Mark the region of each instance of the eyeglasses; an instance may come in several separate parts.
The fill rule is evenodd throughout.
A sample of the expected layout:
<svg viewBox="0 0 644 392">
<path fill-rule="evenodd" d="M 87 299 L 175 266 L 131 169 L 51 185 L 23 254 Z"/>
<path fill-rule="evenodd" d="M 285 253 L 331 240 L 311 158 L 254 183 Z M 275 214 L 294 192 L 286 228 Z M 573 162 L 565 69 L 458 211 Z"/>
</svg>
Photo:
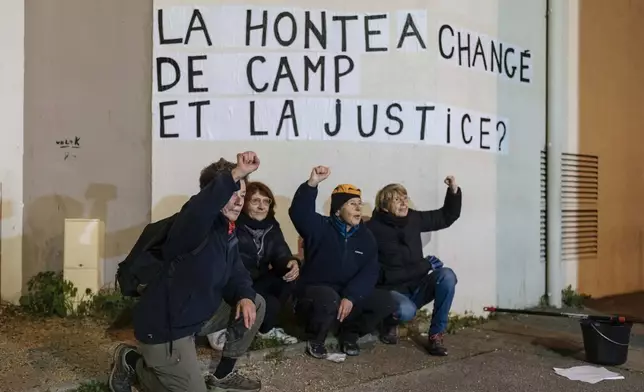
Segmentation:
<svg viewBox="0 0 644 392">
<path fill-rule="evenodd" d="M 407 196 L 394 196 L 392 200 L 394 203 L 407 204 L 409 203 L 409 197 Z"/>
<path fill-rule="evenodd" d="M 264 206 L 269 207 L 271 204 L 272 206 L 272 200 L 268 198 L 262 198 L 264 199 L 256 198 L 252 198 L 249 203 L 251 205 L 255 207 L 259 206 L 260 204 Z"/>
</svg>

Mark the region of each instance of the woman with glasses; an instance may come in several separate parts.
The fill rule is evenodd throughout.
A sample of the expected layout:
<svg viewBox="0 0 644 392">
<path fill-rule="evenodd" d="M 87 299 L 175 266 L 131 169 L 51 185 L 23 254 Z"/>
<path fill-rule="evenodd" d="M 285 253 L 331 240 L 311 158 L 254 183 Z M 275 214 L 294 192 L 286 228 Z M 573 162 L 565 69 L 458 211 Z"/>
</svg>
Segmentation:
<svg viewBox="0 0 644 392">
<path fill-rule="evenodd" d="M 249 182 L 246 187 L 246 193 L 243 209 L 236 222 L 236 233 L 239 240 L 238 246 L 242 261 L 252 278 L 254 290 L 266 300 L 266 311 L 264 320 L 257 335 L 260 338 L 277 340 L 285 344 L 293 344 L 299 342 L 296 338 L 287 334 L 282 328 L 277 327 L 279 315 L 283 304 L 287 301 L 291 293 L 294 282 L 299 277 L 300 261 L 294 256 L 286 242 L 279 224 L 275 218 L 275 210 L 276 206 L 273 193 L 268 186 L 260 182 Z M 225 344 L 225 330 L 216 333 L 208 337 L 212 346 L 217 349 Z"/>
<path fill-rule="evenodd" d="M 385 321 L 381 339 L 384 343 L 395 344 L 398 339 L 397 327 L 400 322 L 407 322 L 414 318 L 418 309 L 433 301 L 433 311 L 429 332 L 428 352 L 432 355 L 441 356 L 447 355 L 447 351 L 443 344 L 443 334 L 447 327 L 449 313 L 454 296 L 457 277 L 451 269 L 443 266 L 442 262 L 434 256 L 424 257 L 421 233 L 441 230 L 451 226 L 461 215 L 462 193 L 453 176 L 448 176 L 445 180 L 447 188 L 443 207 L 435 210 L 419 211 L 410 208 L 407 190 L 400 184 L 388 184 L 376 194 L 376 206 L 371 219 L 366 224 L 375 237 L 378 247 L 378 257 L 381 270 L 378 287 L 389 291 L 398 304 L 396 312 Z"/>
<path fill-rule="evenodd" d="M 305 262 L 295 292 L 295 314 L 305 328 L 308 354 L 318 359 L 326 358 L 328 353 L 324 343 L 328 334 L 337 329 L 341 350 L 349 356 L 360 355 L 359 338 L 374 331 L 380 323 L 396 310 L 396 303 L 388 291 L 375 289 L 379 271 L 376 242 L 373 236 L 362 224 L 362 192 L 352 184 L 339 184 L 332 192 L 329 216 L 324 216 L 316 212 L 316 202 L 319 183 L 330 176 L 330 168 L 318 165 L 311 172 L 309 179 L 298 187 L 289 210 L 289 215 L 296 229 L 302 238 Z"/>
</svg>

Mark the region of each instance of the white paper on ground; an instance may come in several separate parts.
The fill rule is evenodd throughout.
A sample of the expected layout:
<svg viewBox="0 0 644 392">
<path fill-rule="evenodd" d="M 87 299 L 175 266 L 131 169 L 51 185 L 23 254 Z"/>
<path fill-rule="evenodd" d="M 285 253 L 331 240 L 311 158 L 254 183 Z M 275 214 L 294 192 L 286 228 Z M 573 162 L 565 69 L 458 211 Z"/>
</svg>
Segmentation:
<svg viewBox="0 0 644 392">
<path fill-rule="evenodd" d="M 624 377 L 617 373 L 608 370 L 602 367 L 588 366 L 578 366 L 566 369 L 553 368 L 556 373 L 571 380 L 577 381 L 581 381 L 593 384 L 597 383 L 603 380 L 615 380 L 624 379 Z"/>
<path fill-rule="evenodd" d="M 324 358 L 333 362 L 339 363 L 344 362 L 346 358 L 346 354 L 342 353 L 330 353 Z"/>
</svg>

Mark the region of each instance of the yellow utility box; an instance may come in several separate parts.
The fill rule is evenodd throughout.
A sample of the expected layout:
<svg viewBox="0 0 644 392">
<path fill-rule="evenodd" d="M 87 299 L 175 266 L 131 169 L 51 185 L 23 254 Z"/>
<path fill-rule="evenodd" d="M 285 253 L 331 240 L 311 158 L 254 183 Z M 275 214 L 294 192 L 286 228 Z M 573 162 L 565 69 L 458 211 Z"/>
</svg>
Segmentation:
<svg viewBox="0 0 644 392">
<path fill-rule="evenodd" d="M 78 291 L 78 296 L 75 300 L 74 307 L 83 297 L 87 289 L 91 289 L 92 293 L 97 293 L 102 286 L 104 281 L 103 272 L 104 274 L 104 222 L 98 219 L 65 219 L 64 238 L 64 278 L 74 284 Z"/>
</svg>

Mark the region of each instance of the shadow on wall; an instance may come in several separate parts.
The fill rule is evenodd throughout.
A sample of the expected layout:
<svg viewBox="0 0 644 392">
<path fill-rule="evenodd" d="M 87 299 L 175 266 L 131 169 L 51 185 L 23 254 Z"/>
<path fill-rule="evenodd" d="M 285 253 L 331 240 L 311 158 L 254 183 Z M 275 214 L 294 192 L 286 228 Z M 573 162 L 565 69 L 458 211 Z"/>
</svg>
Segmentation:
<svg viewBox="0 0 644 392">
<path fill-rule="evenodd" d="M 85 200 L 78 200 L 72 197 L 58 194 L 40 197 L 24 207 L 24 233 L 22 237 L 7 238 L 3 240 L 6 248 L 12 248 L 11 241 L 22 241 L 23 249 L 23 287 L 30 278 L 40 272 L 50 270 L 61 271 L 63 266 L 64 230 L 64 220 L 77 218 L 102 219 L 109 229 L 108 214 L 108 203 L 117 199 L 118 195 L 116 186 L 109 184 L 94 183 L 89 185 L 84 195 Z M 149 221 L 150 216 L 148 213 L 148 219 L 126 228 L 114 231 L 106 229 L 105 242 L 105 260 L 123 256 L 128 253 Z M 276 196 L 276 218 L 280 223 L 284 235 L 292 251 L 298 252 L 298 235 L 288 215 L 288 211 L 292 199 L 285 196 Z M 152 207 L 152 215 L 158 220 L 171 215 L 180 210 L 190 196 L 186 195 L 168 195 Z M 363 219 L 369 220 L 373 209 L 372 204 L 366 202 L 363 207 Z M 330 208 L 330 196 L 325 201 L 323 215 L 327 215 Z M 116 267 L 115 265 L 106 267 L 107 276 L 111 276 Z"/>
<path fill-rule="evenodd" d="M 297 253 L 298 245 L 298 234 L 290 219 L 288 211 L 290 207 L 292 199 L 284 196 L 275 195 L 275 216 L 279 223 L 284 236 L 290 248 L 292 253 Z"/>
<path fill-rule="evenodd" d="M 103 220 L 107 228 L 109 227 L 108 208 L 108 203 L 116 199 L 118 195 L 116 186 L 109 184 L 90 184 L 85 193 L 85 200 L 80 201 L 70 196 L 60 195 L 43 196 L 26 205 L 24 209 L 24 235 L 20 238 L 5 239 L 5 241 L 22 241 L 23 249 L 23 289 L 31 277 L 40 272 L 49 270 L 58 271 L 63 270 L 64 256 L 64 220 L 79 218 Z M 126 228 L 114 231 L 106 230 L 105 239 L 105 253 L 102 258 L 107 261 L 114 258 L 123 257 L 128 253 L 149 221 L 150 215 L 148 211 L 146 220 Z M 188 200 L 188 196 L 178 195 L 166 197 L 153 208 L 154 214 L 168 212 L 167 216 L 179 210 L 183 203 Z M 105 266 L 106 277 L 110 280 L 116 270 L 116 265 Z"/>
<path fill-rule="evenodd" d="M 291 203 L 291 199 L 284 196 L 275 195 L 276 213 L 276 218 L 280 224 L 282 231 L 291 250 L 295 252 L 297 249 L 297 233 L 288 215 L 288 210 Z M 157 220 L 167 217 L 179 211 L 184 204 L 188 201 L 190 196 L 184 195 L 171 195 L 165 197 L 154 206 L 152 216 Z"/>
<path fill-rule="evenodd" d="M 279 195 L 275 195 L 275 216 L 279 223 L 286 240 L 292 252 L 297 253 L 298 249 L 298 234 L 288 214 L 292 199 L 288 197 Z M 183 205 L 189 198 L 189 196 L 183 195 L 171 195 L 165 197 L 154 206 L 152 215 L 157 220 L 167 217 L 179 211 Z M 365 203 L 363 207 L 363 218 L 365 221 L 370 218 L 373 208 L 370 203 Z M 323 215 L 327 215 L 330 208 L 330 196 L 324 203 L 324 207 Z"/>
<path fill-rule="evenodd" d="M 108 210 L 108 203 L 117 199 L 117 187 L 111 184 L 93 183 L 87 187 L 84 200 L 78 200 L 69 196 L 57 194 L 40 197 L 24 206 L 24 226 L 22 239 L 16 237 L 16 241 L 22 240 L 23 248 L 23 287 L 30 278 L 39 272 L 51 270 L 60 271 L 63 267 L 64 227 L 64 220 L 77 218 L 94 219 L 102 219 L 109 229 Z M 149 220 L 149 212 L 146 212 L 147 220 L 126 228 L 106 233 L 104 259 L 108 260 L 125 254 L 129 251 Z M 107 274 L 111 272 L 111 268 L 106 268 Z"/>
</svg>

